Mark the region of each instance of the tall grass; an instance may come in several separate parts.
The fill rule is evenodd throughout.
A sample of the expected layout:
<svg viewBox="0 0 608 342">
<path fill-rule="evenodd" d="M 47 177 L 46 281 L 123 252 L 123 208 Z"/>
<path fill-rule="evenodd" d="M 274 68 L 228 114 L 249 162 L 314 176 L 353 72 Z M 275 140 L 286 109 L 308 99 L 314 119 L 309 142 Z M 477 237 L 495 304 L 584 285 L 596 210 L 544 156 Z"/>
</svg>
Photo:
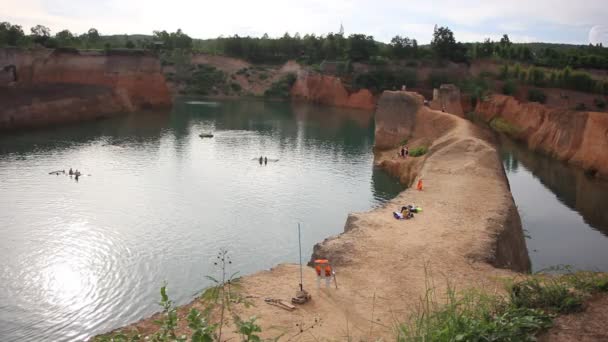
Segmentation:
<svg viewBox="0 0 608 342">
<path fill-rule="evenodd" d="M 570 273 L 560 276 L 536 275 L 520 281 L 507 285 L 507 295 L 490 295 L 475 291 L 466 291 L 459 293 L 449 285 L 446 292 L 446 300 L 443 304 L 437 300 L 434 289 L 427 284 L 427 290 L 418 308 L 408 321 L 397 327 L 397 340 L 401 342 L 486 341 L 535 341 L 538 333 L 552 326 L 552 319 L 558 314 L 575 312 L 581 310 L 584 299 L 597 292 L 608 292 L 608 274 L 586 272 Z"/>
<path fill-rule="evenodd" d="M 519 308 L 509 304 L 505 298 L 498 296 L 493 296 L 474 291 L 469 291 L 459 294 L 451 287 L 447 287 L 447 302 L 442 305 L 435 299 L 433 290 L 429 290 L 422 300 L 420 308 L 410 321 L 398 327 L 398 342 L 420 342 L 485 341 L 534 341 L 535 334 L 551 325 L 551 316 L 541 310 L 528 308 Z"/>
</svg>

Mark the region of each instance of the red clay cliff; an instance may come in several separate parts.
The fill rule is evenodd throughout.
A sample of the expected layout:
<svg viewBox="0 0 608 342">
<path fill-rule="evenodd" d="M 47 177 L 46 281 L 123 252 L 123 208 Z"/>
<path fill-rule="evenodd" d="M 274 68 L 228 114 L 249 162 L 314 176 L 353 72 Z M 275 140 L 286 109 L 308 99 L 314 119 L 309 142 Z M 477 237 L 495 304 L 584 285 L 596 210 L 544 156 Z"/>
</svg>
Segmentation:
<svg viewBox="0 0 608 342">
<path fill-rule="evenodd" d="M 14 66 L 16 73 L 3 76 L 0 86 L 0 100 L 3 104 L 0 110 L 0 128 L 9 129 L 91 119 L 113 115 L 120 112 L 130 112 L 144 108 L 169 106 L 172 102 L 158 58 L 149 53 L 141 51 L 123 51 L 93 52 L 85 51 L 40 49 L 36 50 L 0 49 L 0 67 Z"/>
<path fill-rule="evenodd" d="M 303 71 L 298 74 L 298 77 L 291 90 L 291 96 L 295 99 L 301 99 L 320 104 L 332 106 L 353 108 L 371 110 L 375 109 L 375 99 L 372 93 L 365 88 L 353 93 L 349 93 L 339 78 L 332 76 L 327 76 Z"/>
<path fill-rule="evenodd" d="M 478 103 L 476 111 L 481 118 L 488 123 L 498 119 L 509 125 L 506 133 L 515 139 L 526 142 L 530 149 L 547 154 L 557 159 L 581 166 L 591 174 L 604 178 L 608 178 L 608 117 L 606 113 L 582 111 L 576 111 L 558 108 L 553 108 L 537 103 L 523 103 L 510 96 L 494 95 L 488 99 Z"/>
</svg>

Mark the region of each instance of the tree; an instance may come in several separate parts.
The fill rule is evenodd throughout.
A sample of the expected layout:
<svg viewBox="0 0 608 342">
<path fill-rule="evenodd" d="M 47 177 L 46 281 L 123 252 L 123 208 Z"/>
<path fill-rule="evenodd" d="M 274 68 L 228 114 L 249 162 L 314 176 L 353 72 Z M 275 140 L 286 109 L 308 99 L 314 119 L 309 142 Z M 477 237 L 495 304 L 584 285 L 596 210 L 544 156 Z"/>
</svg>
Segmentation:
<svg viewBox="0 0 608 342">
<path fill-rule="evenodd" d="M 55 38 L 59 47 L 71 46 L 74 41 L 74 35 L 68 30 L 62 30 L 55 35 Z"/>
<path fill-rule="evenodd" d="M 504 34 L 500 41 L 500 45 L 504 48 L 507 48 L 511 46 L 512 44 L 510 40 L 508 35 L 506 34 Z"/>
<path fill-rule="evenodd" d="M 130 40 L 127 40 L 125 46 L 127 49 L 131 49 L 135 48 L 135 44 Z"/>
<path fill-rule="evenodd" d="M 161 31 L 154 31 L 153 36 L 155 41 L 163 43 L 163 49 L 171 50 L 176 48 L 183 49 L 192 49 L 192 38 L 187 35 L 188 34 L 183 33 L 181 29 L 179 29 L 173 33 L 169 33 L 165 30 Z"/>
<path fill-rule="evenodd" d="M 181 29 L 178 29 L 175 33 L 171 33 L 170 37 L 173 43 L 174 44 L 172 44 L 174 48 L 187 49 L 191 49 L 192 47 L 192 38 L 187 35 L 188 34 L 183 33 Z"/>
<path fill-rule="evenodd" d="M 23 39 L 25 35 L 21 27 L 17 25 L 12 25 L 7 22 L 2 22 L 0 25 L 0 46 L 5 45 L 13 46 L 17 46 Z"/>
<path fill-rule="evenodd" d="M 44 45 L 49 40 L 50 36 L 50 30 L 49 28 L 42 25 L 35 25 L 37 26 L 31 28 L 31 34 L 33 37 L 34 42 Z"/>
<path fill-rule="evenodd" d="M 434 31 L 433 38 L 431 42 L 431 46 L 436 55 L 440 58 L 448 59 L 452 59 L 454 49 L 458 47 L 452 31 L 446 27 L 436 27 Z"/>
<path fill-rule="evenodd" d="M 491 38 L 487 38 L 480 46 L 478 50 L 478 57 L 490 57 L 493 55 L 494 51 L 494 43 L 489 39 Z"/>
<path fill-rule="evenodd" d="M 87 33 L 87 38 L 89 41 L 94 43 L 100 40 L 100 35 L 97 29 L 93 28 L 90 28 Z"/>
<path fill-rule="evenodd" d="M 411 58 L 417 56 L 417 42 L 415 39 L 411 39 L 407 37 L 402 37 L 398 35 L 391 39 L 390 48 L 391 46 L 391 53 L 394 57 L 401 58 Z"/>
<path fill-rule="evenodd" d="M 372 36 L 367 36 L 363 34 L 353 34 L 348 37 L 348 57 L 353 61 L 362 61 L 369 60 L 370 57 L 376 54 L 377 50 L 377 46 Z"/>
</svg>

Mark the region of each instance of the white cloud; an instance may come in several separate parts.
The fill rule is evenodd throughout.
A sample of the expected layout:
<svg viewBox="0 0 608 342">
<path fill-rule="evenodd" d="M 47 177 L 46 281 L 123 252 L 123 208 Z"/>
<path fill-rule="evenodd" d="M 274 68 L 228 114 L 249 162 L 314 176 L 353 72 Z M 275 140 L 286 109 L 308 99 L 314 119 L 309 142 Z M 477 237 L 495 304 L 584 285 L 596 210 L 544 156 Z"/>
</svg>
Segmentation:
<svg viewBox="0 0 608 342">
<path fill-rule="evenodd" d="M 497 38 L 502 32 L 524 39 L 538 37 L 540 29 L 555 28 L 557 40 L 561 38 L 560 30 L 586 30 L 594 25 L 604 23 L 608 17 L 608 5 L 605 0 L 591 0 L 580 2 L 557 0 L 499 0 L 462 0 L 457 2 L 449 0 L 379 0 L 375 1 L 363 0 L 262 0 L 258 1 L 244 0 L 221 1 L 199 0 L 174 0 L 169 2 L 157 0 L 3 0 L 2 10 L 9 15 L 4 20 L 23 25 L 26 29 L 37 24 L 47 25 L 55 32 L 65 28 L 75 32 L 83 32 L 94 26 L 103 34 L 135 33 L 149 33 L 160 28 L 172 31 L 181 28 L 193 37 L 204 38 L 240 34 L 281 36 L 285 31 L 305 33 L 323 34 L 337 31 L 342 21 L 347 33 L 364 32 L 384 41 L 397 34 L 406 35 L 416 38 L 422 43 L 429 43 L 434 23 L 450 26 L 459 40 L 469 41 L 487 37 Z M 587 37 L 578 35 L 576 39 L 586 44 Z"/>
</svg>

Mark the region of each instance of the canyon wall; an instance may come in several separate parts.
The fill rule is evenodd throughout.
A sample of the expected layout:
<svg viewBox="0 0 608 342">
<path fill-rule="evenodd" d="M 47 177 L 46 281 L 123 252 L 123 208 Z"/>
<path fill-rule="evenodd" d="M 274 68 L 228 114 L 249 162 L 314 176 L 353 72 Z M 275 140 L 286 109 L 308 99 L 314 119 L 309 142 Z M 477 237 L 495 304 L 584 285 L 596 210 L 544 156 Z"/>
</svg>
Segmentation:
<svg viewBox="0 0 608 342">
<path fill-rule="evenodd" d="M 607 113 L 568 110 L 559 108 L 553 108 L 537 103 L 523 103 L 510 96 L 498 95 L 493 95 L 485 101 L 480 101 L 477 106 L 476 111 L 479 118 L 515 139 L 525 142 L 530 149 L 544 153 L 557 159 L 577 165 L 588 171 L 589 174 L 608 179 L 608 117 Z"/>
<path fill-rule="evenodd" d="M 172 102 L 158 58 L 144 51 L 88 51 L 40 49 L 28 50 L 7 48 L 0 50 L 0 70 L 4 70 L 0 86 L 0 99 L 3 105 L 0 109 L 0 128 L 9 129 L 23 127 L 40 126 L 48 124 L 82 120 L 145 108 L 169 106 Z M 11 73 L 6 72 L 10 65 Z"/>
<path fill-rule="evenodd" d="M 290 93 L 293 99 L 300 99 L 324 105 L 353 108 L 371 110 L 375 109 L 375 99 L 372 93 L 365 88 L 350 94 L 343 84 L 340 78 L 332 76 L 327 76 L 306 71 L 300 71 Z"/>
</svg>

